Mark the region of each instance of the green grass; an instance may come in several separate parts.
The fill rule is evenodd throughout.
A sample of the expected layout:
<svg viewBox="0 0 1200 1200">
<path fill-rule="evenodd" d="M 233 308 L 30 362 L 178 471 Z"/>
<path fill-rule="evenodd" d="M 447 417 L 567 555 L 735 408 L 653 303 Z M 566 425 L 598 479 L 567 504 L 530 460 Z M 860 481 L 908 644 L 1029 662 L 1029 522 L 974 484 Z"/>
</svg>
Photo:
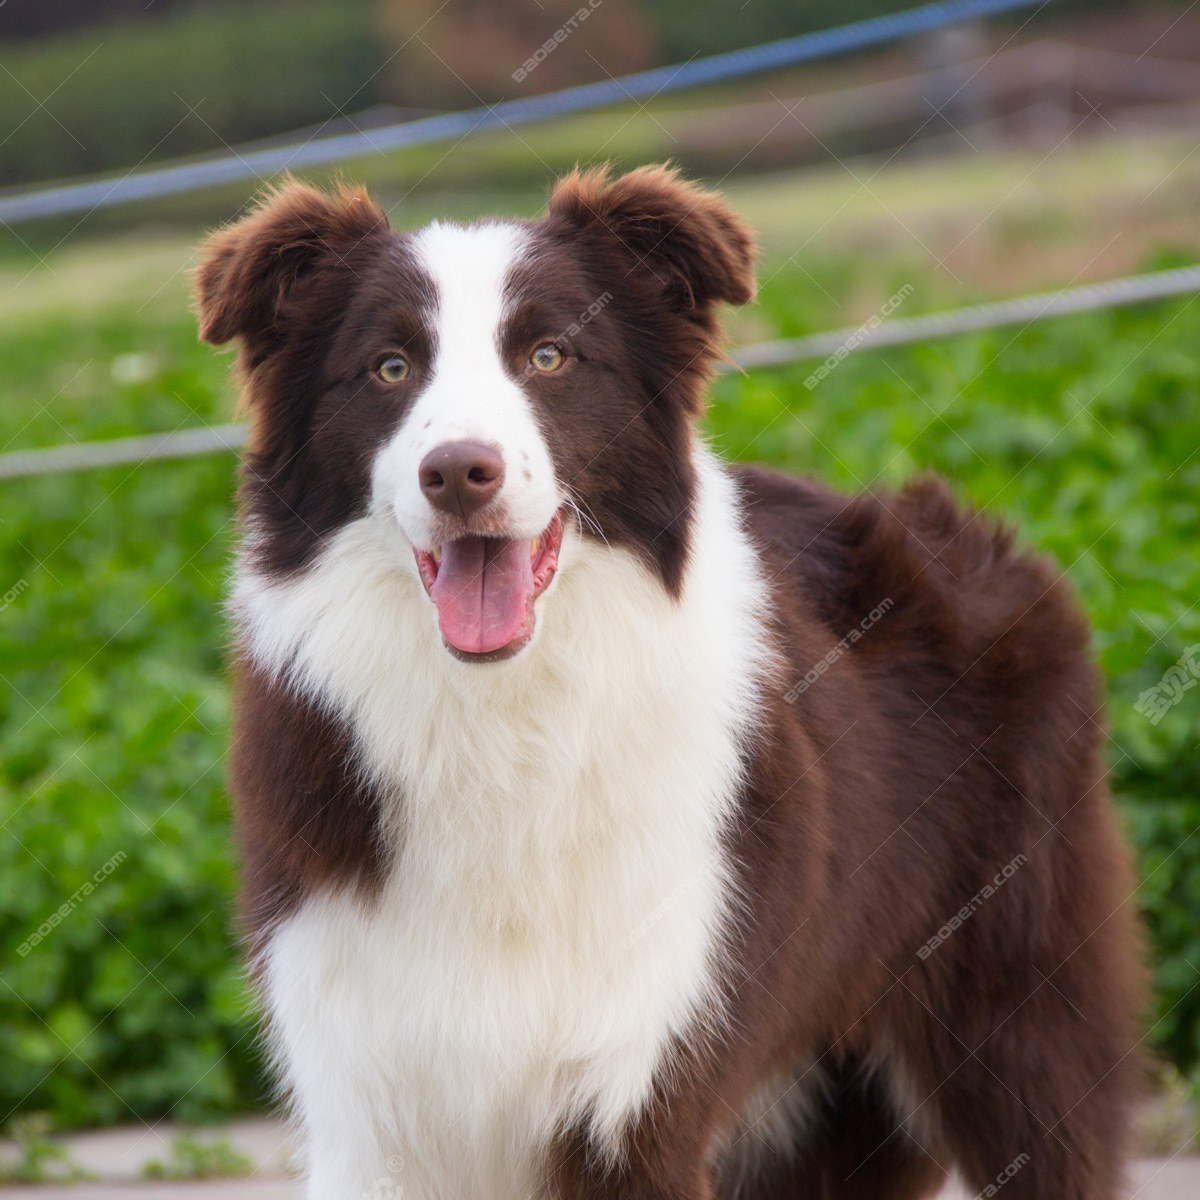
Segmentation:
<svg viewBox="0 0 1200 1200">
<path fill-rule="evenodd" d="M 362 108 L 374 102 L 373 93 L 359 85 L 374 78 L 387 51 L 373 39 L 370 0 L 306 0 L 283 12 L 276 6 L 228 1 L 197 11 L 189 5 L 154 14 L 156 19 L 79 28 L 41 39 L 6 39 L 0 47 L 0 73 L 6 84 L 0 95 L 0 176 L 8 183 L 26 183 L 100 171 L 119 172 L 163 158 L 207 152 L 336 117 L 340 107 Z"/>
<path fill-rule="evenodd" d="M 223 456 L 0 483 L 0 957 L 1 1121 L 9 1111 L 51 1110 L 62 1126 L 163 1114 L 194 1121 L 262 1102 L 264 1093 L 235 945 L 223 756 L 229 720 L 220 604 L 230 557 L 233 460 Z M 1097 647 L 1111 686 L 1112 777 L 1147 880 L 1139 900 L 1152 921 L 1158 989 L 1151 1041 L 1187 1068 L 1200 1052 L 1200 934 L 1195 921 L 1200 889 L 1200 757 L 1196 756 L 1200 688 L 1153 726 L 1133 706 L 1187 647 L 1200 642 L 1200 566 L 1195 552 L 1200 488 L 1200 303 L 1177 301 L 849 358 L 812 392 L 803 386 L 812 364 L 720 379 L 707 426 L 724 453 L 813 474 L 846 489 L 893 484 L 919 469 L 942 470 L 961 495 L 1019 523 L 1026 543 L 1055 553 L 1075 582 L 1097 627 Z M 230 418 L 229 360 L 197 344 L 184 280 L 190 242 L 167 236 L 60 250 L 45 268 L 10 262 L 0 292 L 1 446 L 11 449 L 201 425 Z M 916 289 L 902 316 L 976 289 L 918 264 L 904 247 L 874 256 L 814 240 L 790 262 L 768 261 L 760 306 L 737 317 L 738 339 L 796 335 L 868 316 L 905 281 Z M 765 208 L 783 205 L 766 184 L 747 184 L 742 193 Z"/>
</svg>

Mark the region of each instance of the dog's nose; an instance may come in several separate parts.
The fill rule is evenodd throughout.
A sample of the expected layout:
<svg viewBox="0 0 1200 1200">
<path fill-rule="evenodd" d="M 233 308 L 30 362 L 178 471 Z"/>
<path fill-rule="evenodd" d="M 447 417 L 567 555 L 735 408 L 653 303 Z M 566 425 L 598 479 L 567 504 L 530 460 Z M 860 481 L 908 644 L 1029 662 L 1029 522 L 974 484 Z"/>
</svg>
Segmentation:
<svg viewBox="0 0 1200 1200">
<path fill-rule="evenodd" d="M 482 509 L 500 491 L 504 478 L 504 462 L 496 448 L 476 441 L 460 440 L 442 444 L 428 453 L 419 466 L 420 489 L 435 508 L 453 515 L 468 517 Z"/>
</svg>

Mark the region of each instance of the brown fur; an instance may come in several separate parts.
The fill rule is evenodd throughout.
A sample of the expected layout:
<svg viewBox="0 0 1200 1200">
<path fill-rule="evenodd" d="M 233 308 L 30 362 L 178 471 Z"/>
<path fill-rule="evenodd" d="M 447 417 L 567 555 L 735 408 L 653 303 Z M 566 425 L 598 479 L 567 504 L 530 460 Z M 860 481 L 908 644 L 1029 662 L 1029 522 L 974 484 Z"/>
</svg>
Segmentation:
<svg viewBox="0 0 1200 1200">
<path fill-rule="evenodd" d="M 728 977 L 739 1034 L 688 1065 L 637 1133 L 628 1179 L 606 1176 L 568 1139 L 557 1167 L 560 1197 L 720 1197 L 706 1165 L 734 1113 L 773 1071 L 828 1072 L 834 1080 L 812 1139 L 787 1157 L 765 1153 L 760 1180 L 739 1196 L 895 1200 L 935 1195 L 945 1168 L 958 1167 L 971 1189 L 984 1189 L 1022 1155 L 1029 1157 L 1004 1184 L 1005 1196 L 1022 1200 L 1106 1200 L 1119 1195 L 1130 1098 L 1138 1077 L 1141 982 L 1131 874 L 1103 783 L 1099 679 L 1087 656 L 1088 633 L 1075 601 L 1050 564 L 1013 551 L 1011 536 L 956 508 L 944 486 L 930 479 L 892 496 L 846 498 L 753 467 L 742 472 L 752 523 L 776 585 L 782 640 L 798 679 L 885 597 L 896 603 L 830 673 L 791 704 L 772 696 L 768 740 L 757 756 L 733 847 L 754 913 Z M 881 1084 L 891 1054 L 905 1066 L 926 1130 L 917 1141 L 905 1131 Z M 915 952 L 1019 853 L 1028 861 L 923 962 Z"/>
<path fill-rule="evenodd" d="M 1138 1052 L 1142 985 L 1129 865 L 1104 783 L 1101 687 L 1079 606 L 1050 563 L 1015 549 L 1012 535 L 959 506 L 938 480 L 922 479 L 900 492 L 850 497 L 755 467 L 738 470 L 750 528 L 772 584 L 777 642 L 790 676 L 762 699 L 762 739 L 748 751 L 748 779 L 729 843 L 747 913 L 723 966 L 733 1024 L 727 1037 L 689 1037 L 615 1167 L 591 1152 L 585 1130 L 566 1131 L 547 1162 L 547 1187 L 558 1200 L 702 1200 L 738 1197 L 909 1200 L 933 1194 L 952 1166 L 980 1191 L 1016 1163 L 1004 1200 L 1112 1200 L 1118 1194 Z M 686 449 L 705 383 L 721 350 L 717 305 L 753 297 L 753 238 L 721 201 L 660 168 L 618 177 L 579 172 L 558 185 L 545 218 L 531 226 L 537 253 L 513 278 L 503 352 L 517 372 L 532 337 L 570 326 L 599 294 L 611 299 L 569 342 L 571 370 L 527 384 L 560 476 L 588 514 L 579 532 L 631 548 L 674 594 L 686 573 L 696 483 Z M 328 533 L 363 511 L 370 455 L 403 417 L 404 405 L 379 393 L 358 358 L 362 344 L 400 343 L 413 360 L 415 387 L 432 359 L 431 288 L 381 214 L 361 192 L 330 198 L 293 185 L 212 242 L 198 281 L 203 336 L 216 343 L 238 338 L 257 428 L 241 497 L 262 535 L 259 562 L 278 574 L 304 569 Z M 256 939 L 304 896 L 327 887 L 376 888 L 386 866 L 373 792 L 355 774 L 350 731 L 248 667 L 238 678 L 238 740 L 233 759 L 248 924 Z M 735 1166 L 741 1114 L 758 1088 L 781 1077 L 813 1091 L 811 1130 L 786 1148 L 762 1148 L 753 1177 Z M 902 1085 L 919 1119 L 903 1127 L 893 1096 Z M 927 954 L 929 940 L 964 908 L 969 914 Z M 1020 857 L 1013 874 L 976 905 L 980 891 Z M 808 685 L 795 687 L 833 651 L 835 660 Z"/>
</svg>

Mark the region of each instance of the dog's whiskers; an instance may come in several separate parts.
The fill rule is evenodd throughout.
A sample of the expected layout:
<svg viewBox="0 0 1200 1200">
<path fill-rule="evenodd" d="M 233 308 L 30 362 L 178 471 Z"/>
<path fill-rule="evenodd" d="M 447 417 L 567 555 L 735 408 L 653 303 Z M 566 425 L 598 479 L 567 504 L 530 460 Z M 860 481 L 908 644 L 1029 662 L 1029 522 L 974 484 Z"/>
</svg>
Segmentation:
<svg viewBox="0 0 1200 1200">
<path fill-rule="evenodd" d="M 609 542 L 599 522 L 587 511 L 585 503 L 572 493 L 568 492 L 566 500 L 566 505 L 575 515 L 580 524 L 589 527 L 605 545 L 611 547 Z"/>
</svg>

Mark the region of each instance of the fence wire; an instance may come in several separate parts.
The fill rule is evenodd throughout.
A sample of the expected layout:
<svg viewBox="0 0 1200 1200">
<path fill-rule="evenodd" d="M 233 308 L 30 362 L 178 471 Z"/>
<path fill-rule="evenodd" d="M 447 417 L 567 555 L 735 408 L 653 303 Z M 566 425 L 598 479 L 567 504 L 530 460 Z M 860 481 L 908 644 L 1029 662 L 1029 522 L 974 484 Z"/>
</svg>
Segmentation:
<svg viewBox="0 0 1200 1200">
<path fill-rule="evenodd" d="M 1019 325 L 1109 307 L 1118 307 L 1200 292 L 1200 265 L 1123 278 L 1049 293 L 1026 296 L 920 316 L 871 322 L 857 327 L 822 332 L 799 338 L 751 344 L 732 351 L 730 369 L 749 370 L 839 358 L 852 353 L 910 344 L 963 334 Z M 245 443 L 246 426 L 232 424 L 0 454 L 0 480 L 115 466 L 135 466 L 154 461 L 186 458 L 238 449 Z"/>
<path fill-rule="evenodd" d="M 330 165 L 360 157 L 471 136 L 488 129 L 517 126 L 544 119 L 585 112 L 853 52 L 965 21 L 1051 3 L 1055 0 L 942 0 L 916 8 L 726 53 L 543 94 L 361 131 L 259 149 L 241 148 L 218 158 L 169 164 L 149 170 L 0 196 L 0 224 L 11 225 L 39 218 L 82 213 L 249 180 L 261 180 L 283 171 Z"/>
</svg>

